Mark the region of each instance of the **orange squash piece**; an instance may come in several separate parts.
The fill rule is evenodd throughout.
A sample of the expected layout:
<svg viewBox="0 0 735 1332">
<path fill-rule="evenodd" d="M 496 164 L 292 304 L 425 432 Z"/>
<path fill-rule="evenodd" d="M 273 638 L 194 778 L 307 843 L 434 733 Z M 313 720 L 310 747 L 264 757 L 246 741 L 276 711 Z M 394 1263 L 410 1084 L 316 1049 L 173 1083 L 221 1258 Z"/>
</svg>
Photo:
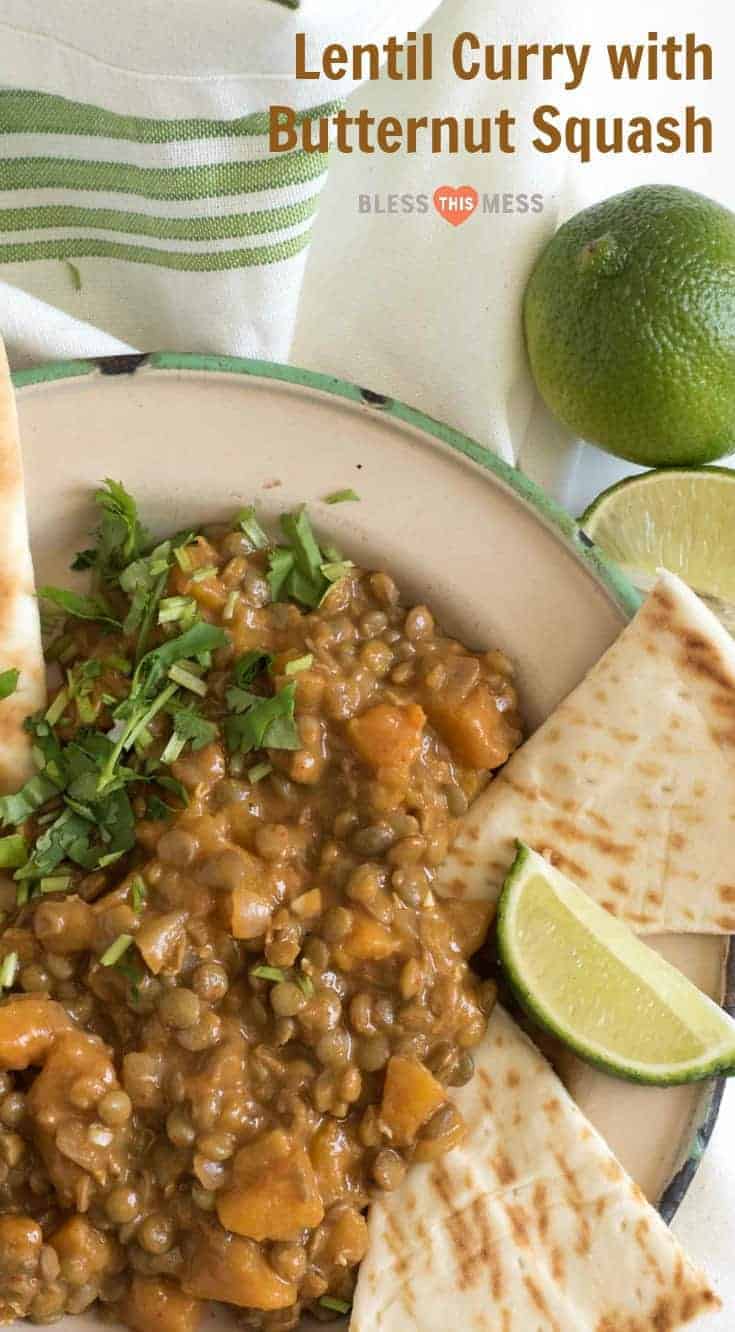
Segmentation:
<svg viewBox="0 0 735 1332">
<path fill-rule="evenodd" d="M 0 1068 L 20 1071 L 44 1061 L 56 1038 L 62 1030 L 74 1030 L 74 1025 L 62 1005 L 41 994 L 30 994 L 26 996 L 13 996 L 0 1006 Z"/>
<path fill-rule="evenodd" d="M 55 1250 L 59 1259 L 62 1277 L 66 1278 L 68 1272 L 72 1273 L 78 1284 L 93 1281 L 103 1273 L 120 1267 L 120 1249 L 114 1239 L 97 1229 L 81 1214 L 69 1218 L 52 1234 L 49 1243 Z"/>
<path fill-rule="evenodd" d="M 480 681 L 464 700 L 458 701 L 452 695 L 434 692 L 425 699 L 429 720 L 459 762 L 465 766 L 483 769 L 496 768 L 505 762 L 517 741 L 517 734 L 504 713 L 498 709 L 495 697 L 486 683 Z"/>
<path fill-rule="evenodd" d="M 414 1142 L 419 1131 L 437 1109 L 447 1101 L 445 1089 L 422 1064 L 416 1060 L 395 1055 L 388 1062 L 379 1120 L 381 1126 L 394 1146 L 409 1146 Z"/>
<path fill-rule="evenodd" d="M 469 958 L 483 946 L 496 912 L 496 905 L 478 900 L 467 901 L 447 899 L 441 902 L 441 912 L 449 922 L 456 941 L 464 958 Z"/>
<path fill-rule="evenodd" d="M 122 1307 L 121 1312 L 127 1326 L 137 1332 L 196 1332 L 200 1324 L 203 1306 L 200 1300 L 182 1291 L 173 1281 L 160 1277 L 147 1277 L 135 1274 L 130 1289 Z"/>
<path fill-rule="evenodd" d="M 313 1168 L 307 1152 L 283 1131 L 273 1130 L 240 1149 L 233 1161 L 233 1185 L 217 1195 L 217 1211 L 221 1224 L 227 1229 L 255 1240 L 295 1240 L 302 1229 L 316 1227 L 324 1217 L 324 1210 Z"/>
<path fill-rule="evenodd" d="M 203 1300 L 211 1299 L 251 1309 L 272 1310 L 288 1308 L 297 1301 L 297 1289 L 295 1285 L 280 1278 L 267 1261 L 258 1245 L 250 1239 L 226 1232 L 216 1225 L 199 1231 L 194 1238 L 187 1272 L 182 1284 L 184 1291 Z M 150 1324 L 150 1332 L 155 1332 L 155 1324 Z"/>
<path fill-rule="evenodd" d="M 425 713 L 419 705 L 413 704 L 403 707 L 381 702 L 347 723 L 347 732 L 351 743 L 359 755 L 375 772 L 392 771 L 407 772 L 420 751 L 425 720 Z"/>
</svg>

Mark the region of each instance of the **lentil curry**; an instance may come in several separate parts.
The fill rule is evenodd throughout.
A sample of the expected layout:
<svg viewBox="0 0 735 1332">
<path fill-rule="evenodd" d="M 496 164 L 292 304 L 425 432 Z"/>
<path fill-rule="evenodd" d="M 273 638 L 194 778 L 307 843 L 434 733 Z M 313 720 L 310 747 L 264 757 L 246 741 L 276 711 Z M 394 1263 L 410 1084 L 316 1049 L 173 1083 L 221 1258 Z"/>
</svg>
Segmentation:
<svg viewBox="0 0 735 1332">
<path fill-rule="evenodd" d="M 46 712 L 28 720 L 38 772 L 18 794 L 1 799 L 0 887 L 0 1323 L 24 1316 L 43 1325 L 94 1305 L 140 1332 L 195 1332 L 204 1300 L 234 1305 L 244 1326 L 286 1332 L 307 1312 L 326 1322 L 348 1311 L 367 1236 L 365 1211 L 370 1199 L 398 1185 L 411 1161 L 432 1161 L 463 1138 L 463 1122 L 445 1090 L 469 1081 L 495 991 L 467 963 L 487 935 L 490 907 L 435 900 L 431 887 L 457 818 L 521 738 L 511 666 L 501 651 L 473 652 L 442 633 L 426 606 L 405 607 L 389 574 L 359 569 L 316 541 L 304 510 L 282 518 L 282 543 L 272 544 L 249 509 L 230 528 L 183 533 L 151 550 L 133 501 L 119 484 L 106 483 L 96 546 L 76 559 L 94 575 L 90 597 L 46 587 L 39 594 L 64 617 L 47 650 L 57 678 Z"/>
</svg>

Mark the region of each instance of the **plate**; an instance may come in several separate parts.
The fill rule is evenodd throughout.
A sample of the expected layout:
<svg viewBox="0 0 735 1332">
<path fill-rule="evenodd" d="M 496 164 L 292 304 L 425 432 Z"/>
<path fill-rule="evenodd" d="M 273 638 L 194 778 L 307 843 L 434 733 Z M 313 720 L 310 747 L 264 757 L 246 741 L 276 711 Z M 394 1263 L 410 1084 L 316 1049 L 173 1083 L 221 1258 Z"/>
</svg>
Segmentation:
<svg viewBox="0 0 735 1332">
<path fill-rule="evenodd" d="M 31 542 L 38 582 L 71 581 L 67 566 L 94 522 L 91 493 L 103 477 L 123 480 L 139 502 L 146 522 L 157 537 L 199 522 L 227 517 L 246 502 L 255 502 L 266 520 L 306 499 L 315 527 L 362 565 L 389 568 L 408 597 L 428 602 L 448 630 L 478 649 L 500 646 L 517 662 L 526 725 L 537 726 L 615 638 L 638 604 L 638 596 L 614 567 L 604 561 L 572 521 L 525 478 L 471 440 L 396 401 L 332 378 L 269 363 L 163 353 L 57 364 L 16 374 L 28 496 Z M 722 1087 L 717 1083 L 663 1090 L 628 1086 L 565 1057 L 564 1075 L 576 1100 L 668 1221 L 684 1195 L 715 1123 Z M 707 993 L 728 1003 L 729 941 L 709 936 L 661 937 L 655 945 Z M 353 486 L 362 502 L 331 507 L 322 502 L 326 493 Z M 92 1324 L 70 1319 L 69 1329 Z"/>
</svg>

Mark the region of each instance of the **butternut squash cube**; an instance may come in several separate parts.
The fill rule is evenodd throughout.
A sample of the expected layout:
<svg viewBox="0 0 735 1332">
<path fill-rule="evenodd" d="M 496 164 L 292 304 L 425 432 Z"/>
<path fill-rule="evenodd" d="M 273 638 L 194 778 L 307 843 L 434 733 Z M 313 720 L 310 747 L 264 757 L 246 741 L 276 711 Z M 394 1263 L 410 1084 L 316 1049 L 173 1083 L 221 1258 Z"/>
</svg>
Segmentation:
<svg viewBox="0 0 735 1332">
<path fill-rule="evenodd" d="M 425 719 L 424 711 L 419 705 L 413 704 L 403 707 L 381 702 L 347 724 L 347 732 L 352 745 L 363 760 L 376 772 L 396 770 L 407 772 L 420 750 Z"/>
<path fill-rule="evenodd" d="M 251 1309 L 272 1310 L 287 1308 L 296 1303 L 297 1289 L 295 1285 L 280 1278 L 267 1261 L 258 1245 L 250 1239 L 226 1232 L 216 1225 L 197 1234 L 190 1255 L 188 1269 L 182 1284 L 184 1291 L 203 1300 L 211 1299 Z M 154 1332 L 155 1324 L 151 1324 L 149 1332 Z"/>
<path fill-rule="evenodd" d="M 400 1147 L 412 1145 L 420 1130 L 438 1107 L 448 1100 L 444 1088 L 422 1064 L 416 1060 L 395 1055 L 388 1062 L 380 1114 L 380 1126 L 389 1135 L 392 1145 Z"/>
<path fill-rule="evenodd" d="M 483 946 L 495 915 L 495 903 L 487 903 L 480 900 L 467 901 L 448 899 L 441 902 L 441 912 L 449 922 L 456 942 L 464 958 L 469 958 Z"/>
<path fill-rule="evenodd" d="M 496 699 L 485 682 L 479 682 L 464 700 L 459 701 L 450 693 L 433 692 L 425 698 L 429 720 L 461 765 L 483 769 L 496 768 L 505 762 L 517 742 L 517 733 L 504 713 L 499 710 Z"/>
<path fill-rule="evenodd" d="M 295 1240 L 302 1229 L 316 1227 L 324 1217 L 324 1210 L 312 1164 L 304 1148 L 293 1143 L 286 1133 L 275 1129 L 240 1149 L 233 1161 L 233 1185 L 217 1195 L 217 1211 L 221 1224 L 227 1229 L 255 1240 Z"/>
<path fill-rule="evenodd" d="M 161 1277 L 147 1277 L 135 1274 L 129 1292 L 123 1304 L 122 1313 L 126 1323 L 135 1332 L 182 1332 L 196 1332 L 200 1324 L 203 1307 L 199 1299 L 183 1292 L 172 1280 Z"/>
</svg>

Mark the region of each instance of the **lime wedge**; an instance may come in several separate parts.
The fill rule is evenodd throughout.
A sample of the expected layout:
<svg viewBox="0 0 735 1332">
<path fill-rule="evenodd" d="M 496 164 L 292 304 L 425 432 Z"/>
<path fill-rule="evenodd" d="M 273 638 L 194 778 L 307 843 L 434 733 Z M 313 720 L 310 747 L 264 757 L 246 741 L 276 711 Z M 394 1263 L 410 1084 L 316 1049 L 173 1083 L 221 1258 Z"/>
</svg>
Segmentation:
<svg viewBox="0 0 735 1332">
<path fill-rule="evenodd" d="M 735 471 L 719 467 L 669 468 L 628 478 L 604 491 L 585 512 L 579 523 L 604 553 L 617 562 L 636 586 L 646 592 L 655 580 L 657 567 L 662 566 L 681 576 L 715 611 L 731 631 L 735 630 Z"/>
<path fill-rule="evenodd" d="M 498 910 L 498 938 L 500 957 L 519 1000 L 529 1013 L 580 1056 L 614 1075 L 639 1082 L 664 1085 L 695 1081 L 719 1073 L 735 1073 L 735 1022 L 679 972 L 534 851 L 522 844 L 504 884 Z"/>
</svg>

